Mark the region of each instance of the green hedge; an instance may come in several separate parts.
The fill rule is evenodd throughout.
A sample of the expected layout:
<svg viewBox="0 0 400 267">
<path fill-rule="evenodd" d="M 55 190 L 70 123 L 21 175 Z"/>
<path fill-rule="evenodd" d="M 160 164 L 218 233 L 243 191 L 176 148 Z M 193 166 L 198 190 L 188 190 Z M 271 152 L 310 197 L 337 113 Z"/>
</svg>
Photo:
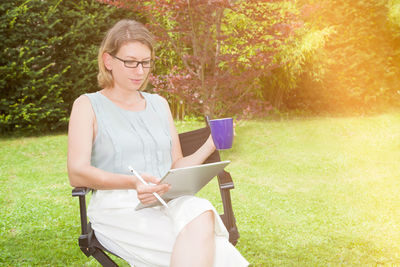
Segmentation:
<svg viewBox="0 0 400 267">
<path fill-rule="evenodd" d="M 50 0 L 46 1 L 36 0 L 16 0 L 0 4 L 0 34 L 3 40 L 0 44 L 0 89 L 0 133 L 40 133 L 65 129 L 67 124 L 71 104 L 76 97 L 84 92 L 94 91 L 98 90 L 96 77 L 97 73 L 97 49 L 107 29 L 119 19 L 128 17 L 139 19 L 133 14 L 125 10 L 115 8 L 93 1 L 78 0 L 74 1 Z"/>
</svg>

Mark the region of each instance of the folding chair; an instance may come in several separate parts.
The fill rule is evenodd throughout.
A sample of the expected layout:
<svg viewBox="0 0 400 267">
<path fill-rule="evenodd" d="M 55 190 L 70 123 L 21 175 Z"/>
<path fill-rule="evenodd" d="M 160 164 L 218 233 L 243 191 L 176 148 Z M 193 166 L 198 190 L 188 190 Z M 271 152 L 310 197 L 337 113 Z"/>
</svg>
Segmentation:
<svg viewBox="0 0 400 267">
<path fill-rule="evenodd" d="M 81 227 L 81 234 L 79 238 L 79 245 L 81 250 L 87 257 L 92 256 L 104 266 L 111 267 L 118 266 L 105 252 L 113 254 L 103 247 L 96 238 L 95 234 L 87 220 L 86 201 L 86 196 L 91 189 L 87 188 L 74 188 L 72 191 L 72 196 L 79 196 Z M 226 227 L 229 233 L 229 240 L 234 246 L 238 242 L 239 235 L 231 203 L 230 190 L 234 188 L 234 185 L 230 173 L 223 171 L 218 174 L 218 179 L 221 197 L 223 202 L 223 209 L 224 213 L 220 215 L 222 220 Z M 183 155 L 184 156 L 190 155 L 198 149 L 207 139 L 210 133 L 208 125 L 207 127 L 179 134 Z M 204 162 L 208 163 L 220 161 L 220 156 L 217 150 Z"/>
</svg>

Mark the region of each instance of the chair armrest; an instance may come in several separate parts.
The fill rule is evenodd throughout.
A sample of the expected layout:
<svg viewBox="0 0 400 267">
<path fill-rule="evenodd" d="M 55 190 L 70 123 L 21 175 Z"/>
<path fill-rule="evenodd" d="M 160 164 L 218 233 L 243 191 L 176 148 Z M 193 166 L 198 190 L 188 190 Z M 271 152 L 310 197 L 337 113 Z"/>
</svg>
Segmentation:
<svg viewBox="0 0 400 267">
<path fill-rule="evenodd" d="M 77 187 L 72 189 L 72 196 L 74 197 L 78 196 L 79 198 L 80 215 L 81 225 L 81 231 L 82 237 L 86 235 L 90 232 L 88 228 L 87 218 L 86 203 L 86 195 L 92 190 L 89 188 L 81 187 Z"/>
<path fill-rule="evenodd" d="M 230 173 L 224 170 L 218 174 L 218 177 L 220 192 L 223 204 L 224 213 L 220 216 L 226 227 L 229 232 L 229 241 L 235 246 L 239 237 L 239 233 L 237 229 L 235 217 L 233 211 L 230 193 L 230 190 L 234 188 L 234 184 L 231 177 Z"/>
<path fill-rule="evenodd" d="M 77 188 L 73 188 L 72 193 L 72 195 L 73 197 L 78 196 L 84 196 L 92 190 L 90 188 L 80 187 L 75 187 Z"/>
<path fill-rule="evenodd" d="M 218 176 L 219 186 L 221 190 L 226 189 L 232 189 L 234 188 L 234 184 L 232 178 L 230 174 L 224 170 L 218 174 Z"/>
</svg>

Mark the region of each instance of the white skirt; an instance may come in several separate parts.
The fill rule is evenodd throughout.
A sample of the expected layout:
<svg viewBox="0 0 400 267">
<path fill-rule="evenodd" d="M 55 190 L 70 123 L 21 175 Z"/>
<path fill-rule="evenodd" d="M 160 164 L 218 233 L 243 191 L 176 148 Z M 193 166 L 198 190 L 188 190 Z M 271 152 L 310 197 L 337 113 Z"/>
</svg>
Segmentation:
<svg viewBox="0 0 400 267">
<path fill-rule="evenodd" d="M 192 196 L 185 196 L 173 200 L 168 203 L 168 208 L 161 206 L 153 208 L 146 208 L 135 212 L 135 206 L 116 208 L 91 208 L 89 204 L 88 214 L 97 238 L 101 244 L 110 251 L 124 259 L 132 266 L 141 267 L 148 266 L 169 266 L 173 247 L 176 239 L 181 230 L 190 222 L 195 218 L 206 211 L 213 210 L 215 217 L 215 252 L 214 267 L 243 267 L 249 264 L 229 241 L 229 234 L 216 210 L 208 200 Z"/>
</svg>

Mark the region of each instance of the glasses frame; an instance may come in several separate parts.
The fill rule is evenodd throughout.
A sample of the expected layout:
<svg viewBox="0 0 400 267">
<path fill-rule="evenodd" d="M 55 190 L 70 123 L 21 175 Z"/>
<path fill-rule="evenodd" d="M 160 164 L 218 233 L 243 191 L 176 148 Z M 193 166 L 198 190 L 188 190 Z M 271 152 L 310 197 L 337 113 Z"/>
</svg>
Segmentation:
<svg viewBox="0 0 400 267">
<path fill-rule="evenodd" d="M 153 67 L 154 61 L 152 59 L 143 61 L 129 60 L 125 60 L 118 57 L 114 55 L 110 54 L 113 58 L 115 58 L 124 63 L 124 66 L 127 68 L 136 68 L 140 65 L 141 65 L 143 69 L 148 69 Z M 136 62 L 136 66 L 135 67 L 127 66 L 127 62 Z M 148 67 L 144 66 L 143 64 L 148 61 L 150 62 L 150 66 Z"/>
</svg>

